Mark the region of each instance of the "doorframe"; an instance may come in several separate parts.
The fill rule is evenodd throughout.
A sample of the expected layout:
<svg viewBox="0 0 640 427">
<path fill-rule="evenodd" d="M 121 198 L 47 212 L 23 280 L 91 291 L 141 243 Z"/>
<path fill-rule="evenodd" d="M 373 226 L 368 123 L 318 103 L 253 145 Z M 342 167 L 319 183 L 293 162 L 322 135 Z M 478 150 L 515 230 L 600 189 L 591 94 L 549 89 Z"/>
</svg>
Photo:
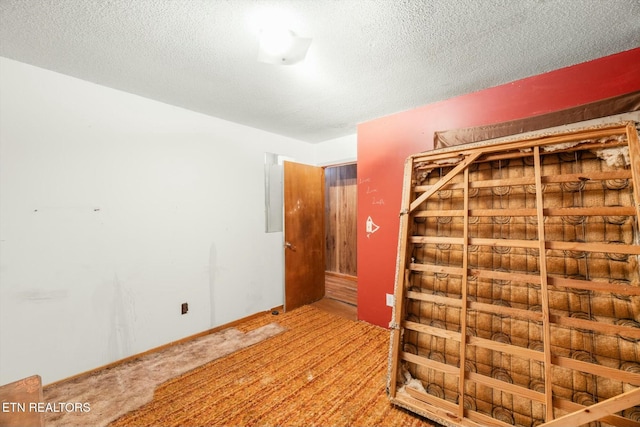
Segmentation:
<svg viewBox="0 0 640 427">
<path fill-rule="evenodd" d="M 282 217 L 283 225 L 281 245 L 282 251 L 282 287 L 283 291 L 282 300 L 282 306 L 284 311 L 286 300 L 286 264 L 285 260 L 286 242 L 286 232 L 284 224 L 285 219 L 284 206 L 284 184 L 285 186 L 284 167 L 282 173 L 282 189 L 283 195 L 282 199 L 283 205 L 283 213 Z M 357 158 L 352 160 L 343 161 L 336 163 L 317 165 L 309 165 L 321 168 L 326 172 L 327 168 L 351 165 L 356 165 L 356 179 L 357 177 L 357 167 L 358 163 Z M 307 164 L 308 163 L 299 162 L 289 158 L 284 160 L 287 161 L 297 163 Z M 357 252 L 357 240 L 356 238 L 355 249 Z M 325 176 L 325 181 L 322 186 L 326 185 L 326 174 Z M 326 242 L 326 232 L 325 234 L 325 244 Z M 326 256 L 326 246 L 325 248 L 325 258 Z M 326 269 L 326 264 L 322 267 Z M 326 204 L 323 208 L 326 209 Z"/>
</svg>

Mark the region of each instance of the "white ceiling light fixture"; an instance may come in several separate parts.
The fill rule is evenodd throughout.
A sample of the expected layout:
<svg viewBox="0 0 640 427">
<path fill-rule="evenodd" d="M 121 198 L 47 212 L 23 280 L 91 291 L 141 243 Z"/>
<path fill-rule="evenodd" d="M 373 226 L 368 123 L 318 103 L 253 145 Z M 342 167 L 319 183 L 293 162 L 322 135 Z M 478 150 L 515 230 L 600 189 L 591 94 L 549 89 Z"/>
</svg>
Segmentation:
<svg viewBox="0 0 640 427">
<path fill-rule="evenodd" d="M 288 29 L 278 28 L 264 28 L 259 31 L 259 46 L 258 61 L 271 64 L 290 65 L 300 62 L 305 58 L 311 42 L 311 38 L 305 38 L 297 36 L 294 32 Z"/>
</svg>

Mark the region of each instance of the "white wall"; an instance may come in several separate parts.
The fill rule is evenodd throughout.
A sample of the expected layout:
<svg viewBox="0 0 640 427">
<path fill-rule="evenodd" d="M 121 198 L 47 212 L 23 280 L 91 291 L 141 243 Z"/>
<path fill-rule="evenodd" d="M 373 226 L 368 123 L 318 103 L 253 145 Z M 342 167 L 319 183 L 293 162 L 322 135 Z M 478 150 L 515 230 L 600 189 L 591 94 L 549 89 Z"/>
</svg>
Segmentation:
<svg viewBox="0 0 640 427">
<path fill-rule="evenodd" d="M 315 156 L 316 164 L 322 166 L 346 163 L 351 163 L 356 162 L 357 156 L 357 134 L 354 134 L 325 141 L 321 143 L 315 144 Z"/>
<path fill-rule="evenodd" d="M 286 155 L 304 163 L 315 163 L 315 146 L 210 117 L 9 60 L 0 57 L 0 385 L 36 373 L 47 384 L 283 303 L 282 234 L 264 232 L 264 151 Z M 189 314 L 180 316 L 180 303 L 189 302 Z"/>
</svg>

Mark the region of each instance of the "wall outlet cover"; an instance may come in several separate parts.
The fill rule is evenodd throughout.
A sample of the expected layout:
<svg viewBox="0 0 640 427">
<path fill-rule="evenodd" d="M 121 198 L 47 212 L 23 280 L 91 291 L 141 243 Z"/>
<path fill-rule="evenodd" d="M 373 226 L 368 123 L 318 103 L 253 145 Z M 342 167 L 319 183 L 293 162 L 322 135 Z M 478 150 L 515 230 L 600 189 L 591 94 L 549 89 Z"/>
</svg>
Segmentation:
<svg viewBox="0 0 640 427">
<path fill-rule="evenodd" d="M 386 305 L 390 307 L 393 307 L 394 305 L 394 295 L 392 294 L 386 294 Z"/>
</svg>

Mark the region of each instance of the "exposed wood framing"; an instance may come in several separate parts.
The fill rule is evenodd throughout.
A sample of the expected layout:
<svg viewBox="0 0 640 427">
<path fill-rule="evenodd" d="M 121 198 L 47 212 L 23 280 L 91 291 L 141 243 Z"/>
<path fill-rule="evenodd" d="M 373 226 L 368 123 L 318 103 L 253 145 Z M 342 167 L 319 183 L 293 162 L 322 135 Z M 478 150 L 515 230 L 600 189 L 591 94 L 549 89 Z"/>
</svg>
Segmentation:
<svg viewBox="0 0 640 427">
<path fill-rule="evenodd" d="M 469 219 L 469 171 L 466 167 L 464 170 L 464 193 L 463 197 L 464 201 L 463 214 L 463 245 L 462 249 L 463 253 L 462 267 L 461 304 L 460 331 L 466 331 L 467 327 L 467 318 L 468 296 L 467 286 L 468 274 Z M 465 374 L 466 350 L 467 346 L 467 336 L 462 332 L 460 344 L 459 380 L 458 389 L 458 416 L 464 418 Z"/>
<path fill-rule="evenodd" d="M 399 267 L 405 265 L 407 260 L 407 249 L 406 245 L 401 245 L 399 249 L 397 270 L 395 284 L 395 300 L 393 310 L 393 319 L 390 325 L 392 336 L 391 340 L 392 346 L 397 350 L 393 352 L 389 370 L 389 377 L 388 392 L 390 396 L 395 396 L 396 392 L 397 378 L 399 367 L 399 353 L 397 349 L 400 349 L 401 339 L 400 321 L 404 318 L 404 307 L 403 300 L 405 292 L 405 286 L 406 272 L 404 267 Z M 408 207 L 413 194 L 413 190 L 411 184 L 412 178 L 413 162 L 412 158 L 408 158 L 405 163 L 405 167 L 403 183 L 403 196 L 402 205 Z M 403 242 L 407 241 L 409 231 L 408 227 L 410 215 L 408 210 L 400 213 L 400 229 L 399 241 Z"/>
<path fill-rule="evenodd" d="M 610 414 L 621 411 L 630 407 L 636 405 L 640 402 L 640 388 L 634 389 L 606 400 L 555 419 L 555 420 L 544 423 L 539 427 L 562 427 L 574 425 L 583 425 L 600 419 Z"/>
<path fill-rule="evenodd" d="M 582 425 L 599 420 L 614 426 L 640 426 L 640 372 L 640 328 L 640 233 L 640 143 L 635 121 L 554 134 L 417 154 L 406 161 L 399 238 L 388 391 L 392 402 L 441 423 L 460 426 L 534 424 L 547 426 Z M 401 386 L 405 368 L 424 385 L 426 391 Z M 605 163 L 605 155 L 627 156 L 628 165 Z M 512 204 L 500 197 L 518 187 Z M 500 333 L 503 327 L 520 328 L 515 336 Z M 511 219 L 516 218 L 514 231 L 503 231 Z M 609 186 L 615 181 L 628 190 L 622 192 Z M 584 154 L 588 166 L 583 169 L 578 159 Z M 604 305 L 613 304 L 614 308 L 601 315 Z M 520 169 L 501 167 L 515 161 Z M 593 268 L 605 269 L 608 273 L 592 273 Z M 514 254 L 507 262 L 492 263 Z M 589 313 L 572 311 L 586 306 Z M 572 348 L 574 340 L 585 347 Z M 618 354 L 610 348 L 619 343 Z M 586 239 L 588 231 L 596 237 Z"/>
<path fill-rule="evenodd" d="M 548 294 L 548 279 L 546 259 L 545 232 L 543 206 L 543 198 L 540 150 L 539 146 L 534 146 L 534 165 L 536 196 L 536 202 L 538 233 L 539 264 L 541 284 L 542 313 L 544 352 L 544 366 L 545 402 L 545 420 L 553 420 L 553 406 L 552 401 L 553 397 L 552 388 L 551 343 L 550 320 Z"/>
<path fill-rule="evenodd" d="M 435 185 L 431 187 L 410 204 L 409 211 L 411 212 L 425 200 L 431 196 L 460 172 L 466 169 L 468 165 L 477 159 L 483 152 L 478 152 L 476 153 L 472 153 L 467 156 L 451 171 L 444 177 Z"/>
</svg>

